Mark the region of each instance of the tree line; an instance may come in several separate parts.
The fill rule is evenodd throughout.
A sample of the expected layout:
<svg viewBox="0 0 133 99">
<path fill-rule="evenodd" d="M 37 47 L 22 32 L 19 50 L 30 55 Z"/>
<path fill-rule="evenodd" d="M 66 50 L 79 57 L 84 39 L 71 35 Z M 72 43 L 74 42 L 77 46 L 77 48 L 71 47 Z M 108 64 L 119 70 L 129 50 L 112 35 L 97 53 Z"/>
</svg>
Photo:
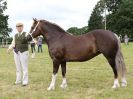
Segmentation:
<svg viewBox="0 0 133 99">
<path fill-rule="evenodd" d="M 124 36 L 126 32 L 126 35 L 127 33 L 129 37 L 133 38 L 133 27 L 132 29 L 133 23 L 133 0 L 99 0 L 95 6 L 92 12 L 90 17 L 88 17 L 88 26 L 85 26 L 81 28 L 74 27 L 70 27 L 67 31 L 74 34 L 75 35 L 79 35 L 84 34 L 92 30 L 97 29 L 105 29 L 105 26 L 107 30 L 110 30 L 116 33 L 116 34 Z M 6 0 L 0 0 L 0 38 L 8 37 L 12 30 L 13 29 L 9 28 L 8 23 L 9 16 L 8 15 L 4 15 L 4 12 L 7 8 L 7 4 Z M 105 15 L 105 9 L 106 11 L 106 18 Z"/>
<path fill-rule="evenodd" d="M 0 0 L 0 41 L 1 43 L 3 39 L 3 42 L 8 39 L 6 38 L 10 36 L 9 35 L 12 30 L 13 29 L 9 28 L 8 23 L 9 16 L 4 14 L 4 12 L 7 8 L 7 4 L 6 0 Z M 10 41 L 10 38 L 9 39 Z"/>
<path fill-rule="evenodd" d="M 83 28 L 72 27 L 67 30 L 69 32 L 73 32 L 71 33 L 78 35 L 82 33 L 78 33 L 81 32 L 83 33 L 81 34 L 84 34 L 92 30 L 99 29 L 105 29 L 110 30 L 116 33 L 116 34 L 124 36 L 126 34 L 131 38 L 133 38 L 133 27 L 132 29 L 133 23 L 133 0 L 99 0 L 95 6 L 91 14 L 91 16 L 87 19 L 89 19 L 88 22 L 88 26 L 85 26 L 86 28 L 83 27 Z M 106 17 L 105 14 L 105 10 L 106 12 Z"/>
</svg>

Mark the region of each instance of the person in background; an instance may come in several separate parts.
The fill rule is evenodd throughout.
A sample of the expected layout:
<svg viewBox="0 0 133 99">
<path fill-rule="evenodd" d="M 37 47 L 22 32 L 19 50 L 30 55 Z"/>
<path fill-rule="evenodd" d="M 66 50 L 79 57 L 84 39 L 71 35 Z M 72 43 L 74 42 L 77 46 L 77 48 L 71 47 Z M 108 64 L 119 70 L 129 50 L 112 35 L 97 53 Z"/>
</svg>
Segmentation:
<svg viewBox="0 0 133 99">
<path fill-rule="evenodd" d="M 120 42 L 122 42 L 122 37 L 120 33 L 119 38 Z"/>
<path fill-rule="evenodd" d="M 129 42 L 129 36 L 128 38 L 127 34 L 125 34 L 124 39 L 125 46 L 126 45 L 130 44 L 129 43 L 128 40 Z"/>
<path fill-rule="evenodd" d="M 14 36 L 11 44 L 7 50 L 7 53 L 10 53 L 12 49 L 14 54 L 14 59 L 16 66 L 16 79 L 15 84 L 18 85 L 16 84 L 21 84 L 22 82 L 22 86 L 24 86 L 28 85 L 28 59 L 29 55 L 28 46 L 28 42 L 26 38 L 26 37 L 28 33 L 24 32 L 23 29 L 23 23 L 18 23 L 16 24 L 16 28 L 18 32 L 19 33 L 14 34 L 16 35 Z"/>
<path fill-rule="evenodd" d="M 32 40 L 30 43 L 31 47 L 31 51 L 32 53 L 31 58 L 34 58 L 35 56 L 35 50 L 36 52 L 35 46 L 35 42 Z"/>
<path fill-rule="evenodd" d="M 40 37 L 39 36 L 37 44 L 38 46 L 38 54 L 41 50 L 41 54 L 43 52 L 42 47 L 42 38 Z"/>
</svg>

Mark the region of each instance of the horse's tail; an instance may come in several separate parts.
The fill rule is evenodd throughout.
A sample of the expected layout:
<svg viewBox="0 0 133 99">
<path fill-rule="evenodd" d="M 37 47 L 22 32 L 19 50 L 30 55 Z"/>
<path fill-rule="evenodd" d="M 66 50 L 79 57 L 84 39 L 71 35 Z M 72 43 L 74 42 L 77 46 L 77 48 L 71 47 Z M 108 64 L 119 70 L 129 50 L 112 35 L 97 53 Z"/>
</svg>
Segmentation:
<svg viewBox="0 0 133 99">
<path fill-rule="evenodd" d="M 118 42 L 118 49 L 116 54 L 116 58 L 115 58 L 117 69 L 119 73 L 119 75 L 123 78 L 125 78 L 126 72 L 126 67 L 123 56 L 121 50 L 120 44 L 121 44 L 120 40 L 117 35 L 116 35 Z"/>
</svg>

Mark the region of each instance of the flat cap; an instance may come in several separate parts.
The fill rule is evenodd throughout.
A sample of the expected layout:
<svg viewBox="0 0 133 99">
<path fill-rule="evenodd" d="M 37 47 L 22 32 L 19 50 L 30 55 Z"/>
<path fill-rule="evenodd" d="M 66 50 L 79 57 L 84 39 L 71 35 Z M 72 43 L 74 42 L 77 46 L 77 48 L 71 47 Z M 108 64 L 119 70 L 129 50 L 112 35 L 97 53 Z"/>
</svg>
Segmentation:
<svg viewBox="0 0 133 99">
<path fill-rule="evenodd" d="M 17 23 L 16 26 L 17 27 L 23 26 L 23 23 Z"/>
</svg>

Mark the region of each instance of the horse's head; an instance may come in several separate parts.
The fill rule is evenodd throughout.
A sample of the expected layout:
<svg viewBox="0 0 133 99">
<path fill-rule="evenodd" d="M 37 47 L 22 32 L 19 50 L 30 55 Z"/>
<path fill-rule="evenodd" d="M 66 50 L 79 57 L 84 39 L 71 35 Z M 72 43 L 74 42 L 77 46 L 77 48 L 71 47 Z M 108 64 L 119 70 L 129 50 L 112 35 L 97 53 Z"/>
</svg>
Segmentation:
<svg viewBox="0 0 133 99">
<path fill-rule="evenodd" d="M 29 35 L 27 37 L 28 42 L 29 41 L 33 39 L 34 38 L 35 38 L 40 35 L 44 35 L 42 36 L 47 38 L 46 39 L 53 37 L 52 38 L 54 37 L 57 38 L 57 36 L 61 36 L 64 32 L 65 33 L 67 32 L 61 28 L 61 27 L 54 23 L 48 22 L 50 21 L 42 20 L 33 19 L 33 23 L 31 27 Z"/>
<path fill-rule="evenodd" d="M 30 41 L 34 38 L 35 38 L 41 34 L 41 32 L 39 28 L 40 21 L 36 19 L 33 18 L 33 23 L 30 30 L 29 35 L 27 35 L 27 40 Z"/>
</svg>

